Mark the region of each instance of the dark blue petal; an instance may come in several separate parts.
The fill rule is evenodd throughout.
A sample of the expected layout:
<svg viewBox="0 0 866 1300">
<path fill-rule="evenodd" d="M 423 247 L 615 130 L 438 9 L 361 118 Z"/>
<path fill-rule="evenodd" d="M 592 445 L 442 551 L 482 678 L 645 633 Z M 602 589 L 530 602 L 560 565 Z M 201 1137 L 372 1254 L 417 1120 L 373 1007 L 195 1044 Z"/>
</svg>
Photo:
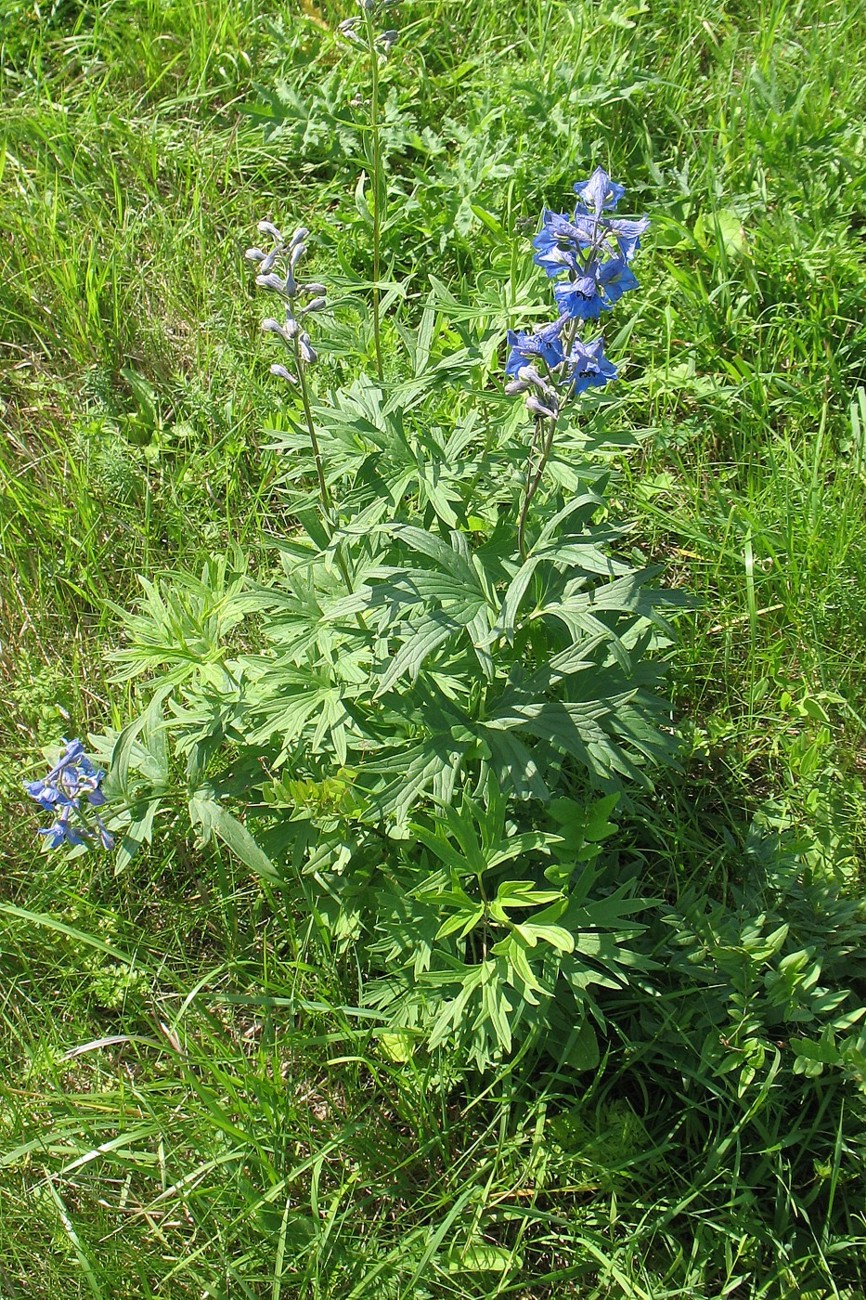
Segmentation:
<svg viewBox="0 0 866 1300">
<path fill-rule="evenodd" d="M 650 223 L 647 217 L 636 219 L 615 219 L 604 222 L 610 232 L 616 239 L 622 256 L 627 260 L 631 260 L 640 247 L 640 237 L 649 227 Z"/>
<path fill-rule="evenodd" d="M 109 850 L 113 849 L 114 845 L 114 838 L 105 825 L 100 816 L 96 814 L 96 820 L 98 827 L 98 833 L 101 844 L 104 849 Z"/>
<path fill-rule="evenodd" d="M 567 359 L 568 364 L 567 381 L 577 395 L 590 387 L 602 387 L 617 376 L 616 367 L 605 358 L 603 352 L 603 339 L 599 337 L 590 344 L 585 344 L 579 340 L 575 340 Z"/>
<path fill-rule="evenodd" d="M 529 361 L 540 359 L 550 368 L 560 364 L 564 358 L 560 336 L 564 318 L 546 325 L 534 332 L 508 331 L 507 341 L 511 351 L 506 364 L 506 374 L 513 376 Z"/>
</svg>

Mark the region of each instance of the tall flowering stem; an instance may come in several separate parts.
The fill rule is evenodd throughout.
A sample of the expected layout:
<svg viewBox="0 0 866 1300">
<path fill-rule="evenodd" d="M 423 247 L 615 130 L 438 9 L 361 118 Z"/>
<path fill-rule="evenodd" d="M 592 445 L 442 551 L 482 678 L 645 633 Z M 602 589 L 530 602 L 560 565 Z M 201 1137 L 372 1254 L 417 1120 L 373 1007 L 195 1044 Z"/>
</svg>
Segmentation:
<svg viewBox="0 0 866 1300">
<path fill-rule="evenodd" d="M 295 338 L 294 345 L 298 378 L 298 384 L 314 457 L 321 500 L 324 514 L 328 518 L 332 513 L 332 497 L 326 481 L 323 461 L 313 418 L 309 396 L 309 392 L 304 365 L 300 354 L 299 341 Z"/>
<path fill-rule="evenodd" d="M 263 221 L 258 224 L 259 232 L 272 238 L 272 249 L 266 253 L 256 247 L 247 250 L 246 257 L 257 265 L 256 285 L 281 297 L 284 304 L 284 322 L 270 317 L 262 321 L 262 331 L 274 334 L 281 340 L 293 364 L 293 371 L 280 362 L 271 365 L 270 372 L 299 390 L 315 464 L 324 524 L 329 538 L 333 537 L 335 522 L 332 497 L 326 478 L 324 464 L 311 407 L 307 370 L 319 360 L 304 325 L 304 318 L 326 307 L 326 285 L 316 282 L 299 283 L 296 272 L 305 253 L 309 230 L 301 225 L 288 240 L 272 222 Z M 348 591 L 352 591 L 352 582 L 344 554 L 338 545 L 335 549 L 335 561 Z M 359 625 L 364 627 L 363 619 L 357 614 Z"/>
<path fill-rule="evenodd" d="M 541 482 L 552 449 L 556 426 L 555 418 L 546 420 L 536 415 L 533 437 L 527 462 L 526 483 L 518 523 L 518 545 L 522 557 L 526 559 L 525 528 L 529 508 Z M 536 464 L 535 457 L 540 443 L 541 453 Z"/>
<path fill-rule="evenodd" d="M 631 219 L 609 217 L 625 191 L 599 166 L 588 180 L 574 185 L 578 198 L 573 214 L 543 213 L 541 230 L 534 240 L 534 259 L 555 282 L 554 295 L 560 314 L 556 320 L 532 332 L 508 331 L 507 394 L 523 393 L 527 410 L 535 417 L 535 428 L 529 451 L 525 485 L 518 520 L 518 538 L 521 555 L 526 556 L 525 532 L 530 505 L 537 492 L 553 448 L 558 418 L 566 405 L 590 387 L 602 387 L 617 377 L 616 367 L 605 357 L 602 335 L 586 342 L 580 328 L 597 321 L 628 291 L 639 286 L 630 266 L 649 223 L 647 218 Z"/>
<path fill-rule="evenodd" d="M 380 104 L 379 59 L 370 7 L 364 4 L 364 17 L 371 64 L 371 100 L 370 123 L 373 157 L 373 279 L 372 296 L 374 340 L 378 380 L 383 381 L 383 359 L 381 338 L 380 309 L 381 229 L 384 219 L 387 202 L 387 187 L 384 182 L 382 162 L 379 114 Z"/>
<path fill-rule="evenodd" d="M 324 465 L 311 408 L 306 372 L 318 359 L 303 323 L 306 316 L 321 310 L 326 306 L 326 285 L 314 282 L 299 283 L 297 276 L 298 267 L 307 249 L 306 240 L 311 232 L 303 226 L 297 228 L 288 241 L 273 223 L 263 220 L 258 227 L 259 233 L 267 235 L 272 239 L 272 249 L 266 253 L 256 247 L 247 250 L 246 257 L 257 265 L 256 285 L 279 296 L 284 304 L 284 321 L 269 317 L 262 321 L 262 330 L 276 335 L 283 343 L 293 363 L 293 371 L 281 363 L 271 365 L 271 372 L 299 390 L 314 458 L 323 514 L 327 522 L 331 520 L 332 500 L 325 474 Z"/>
</svg>

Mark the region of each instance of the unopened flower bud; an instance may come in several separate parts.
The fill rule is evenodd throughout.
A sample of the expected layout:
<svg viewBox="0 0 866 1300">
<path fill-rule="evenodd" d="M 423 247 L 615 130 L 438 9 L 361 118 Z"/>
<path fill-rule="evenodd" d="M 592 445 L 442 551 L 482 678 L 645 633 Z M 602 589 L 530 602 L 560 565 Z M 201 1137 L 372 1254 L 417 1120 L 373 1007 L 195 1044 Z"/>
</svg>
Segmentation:
<svg viewBox="0 0 866 1300">
<path fill-rule="evenodd" d="M 525 405 L 527 410 L 536 415 L 539 415 L 545 418 L 556 419 L 558 412 L 542 404 L 538 399 L 529 394 L 525 399 Z"/>
<path fill-rule="evenodd" d="M 518 379 L 512 381 L 505 385 L 504 391 L 506 395 L 511 396 L 517 395 L 526 391 L 529 385 L 523 380 Z"/>
<path fill-rule="evenodd" d="M 256 263 L 260 263 L 264 261 L 267 255 L 257 247 L 251 247 L 246 250 L 244 255 L 246 259 Z"/>
<path fill-rule="evenodd" d="M 279 229 L 271 222 L 264 220 L 259 222 L 257 228 L 260 233 L 269 235 L 279 243 L 283 243 L 283 236 Z"/>
<path fill-rule="evenodd" d="M 529 365 L 519 368 L 518 373 L 518 378 L 528 385 L 534 388 L 546 398 L 551 407 L 558 408 L 558 401 L 555 389 L 547 380 L 541 376 L 534 366 Z"/>
<path fill-rule="evenodd" d="M 266 275 L 257 275 L 256 280 L 256 284 L 262 287 L 281 294 L 287 293 L 286 284 L 280 276 L 274 273 L 270 273 Z"/>
<path fill-rule="evenodd" d="M 270 368 L 270 373 L 283 379 L 293 385 L 297 385 L 298 381 L 296 377 L 290 373 L 284 365 L 280 364 L 273 364 Z"/>
<path fill-rule="evenodd" d="M 266 274 L 271 271 L 283 250 L 282 245 L 278 244 L 265 256 L 259 267 L 260 274 Z"/>
<path fill-rule="evenodd" d="M 276 320 L 272 318 L 266 318 L 261 323 L 261 330 L 264 332 L 272 332 L 286 338 L 286 332 L 283 326 Z"/>
<path fill-rule="evenodd" d="M 302 315 L 310 312 L 315 312 L 323 310 L 327 305 L 327 301 L 325 297 L 317 297 L 304 306 L 301 310 Z"/>
<path fill-rule="evenodd" d="M 301 327 L 298 321 L 287 313 L 287 321 L 284 332 L 287 339 L 291 340 L 298 336 L 301 330 Z"/>
<path fill-rule="evenodd" d="M 317 359 L 317 353 L 312 347 L 309 342 L 309 336 L 301 335 L 298 340 L 298 348 L 300 357 L 306 364 L 311 365 L 315 363 Z"/>
<path fill-rule="evenodd" d="M 310 232 L 308 228 L 301 226 L 295 230 L 289 243 L 290 248 L 294 248 L 298 244 L 302 243 L 304 239 L 308 236 Z"/>
<path fill-rule="evenodd" d="M 316 282 L 310 282 L 298 287 L 299 294 L 303 294 L 313 296 L 325 295 L 327 291 L 326 285 Z"/>
<path fill-rule="evenodd" d="M 302 241 L 292 247 L 290 257 L 290 265 L 293 270 L 306 252 L 306 246 Z"/>
</svg>

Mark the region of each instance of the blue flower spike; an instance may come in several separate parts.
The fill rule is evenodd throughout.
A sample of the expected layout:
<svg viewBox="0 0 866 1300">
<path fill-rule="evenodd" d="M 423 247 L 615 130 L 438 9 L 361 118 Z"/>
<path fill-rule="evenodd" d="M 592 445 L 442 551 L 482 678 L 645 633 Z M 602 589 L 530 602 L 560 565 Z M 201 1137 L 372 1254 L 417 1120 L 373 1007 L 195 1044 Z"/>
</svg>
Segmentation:
<svg viewBox="0 0 866 1300">
<path fill-rule="evenodd" d="M 64 739 L 65 749 L 56 763 L 44 778 L 23 783 L 27 792 L 44 810 L 54 816 L 53 824 L 39 829 L 39 834 L 45 837 L 50 848 L 57 848 L 65 844 L 76 846 L 90 844 L 97 840 L 105 850 L 113 849 L 114 841 L 99 813 L 92 811 L 108 802 L 100 786 L 106 772 L 95 767 L 85 754 L 83 744 L 79 739 L 68 740 Z M 88 823 L 88 811 L 97 825 L 94 830 Z"/>
<path fill-rule="evenodd" d="M 612 216 L 626 191 L 601 167 L 597 167 L 588 179 L 574 184 L 577 201 L 572 214 L 543 210 L 541 228 L 533 240 L 533 259 L 554 283 L 553 292 L 559 314 L 557 320 L 530 332 L 509 331 L 506 372 L 510 380 L 505 389 L 509 393 L 523 393 L 527 409 L 535 418 L 556 417 L 565 401 L 591 388 L 599 388 L 616 378 L 616 367 L 605 358 L 601 336 L 590 341 L 581 337 L 582 327 L 600 320 L 625 294 L 639 286 L 630 264 L 639 249 L 641 236 L 649 226 L 647 217 L 625 218 Z"/>
<path fill-rule="evenodd" d="M 649 219 L 612 217 L 626 190 L 598 166 L 587 180 L 575 182 L 576 203 L 572 214 L 543 209 L 541 228 L 533 239 L 533 260 L 554 283 L 553 292 L 558 312 L 557 319 L 531 331 L 508 330 L 505 395 L 522 395 L 526 411 L 536 423 L 530 444 L 523 497 L 518 518 L 517 534 L 520 554 L 527 558 L 526 531 L 529 509 L 553 449 L 557 421 L 565 405 L 590 389 L 601 389 L 617 377 L 617 367 L 605 357 L 602 336 L 586 339 L 583 335 L 639 283 L 629 265 L 640 247 L 640 238 L 649 226 Z"/>
</svg>

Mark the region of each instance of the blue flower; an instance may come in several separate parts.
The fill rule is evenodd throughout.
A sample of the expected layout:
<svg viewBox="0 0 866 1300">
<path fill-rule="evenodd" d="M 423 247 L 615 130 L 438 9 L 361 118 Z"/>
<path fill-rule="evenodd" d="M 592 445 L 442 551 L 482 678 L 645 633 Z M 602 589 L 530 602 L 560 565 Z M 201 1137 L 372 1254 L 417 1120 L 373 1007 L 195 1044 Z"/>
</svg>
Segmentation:
<svg viewBox="0 0 866 1300">
<path fill-rule="evenodd" d="M 94 808 L 104 805 L 107 801 L 100 787 L 105 773 L 94 766 L 84 753 L 84 746 L 80 740 L 64 740 L 65 750 L 45 778 L 24 783 L 27 792 L 43 810 L 53 813 L 55 820 L 51 825 L 40 829 L 39 833 L 47 838 L 50 847 L 55 848 L 65 843 L 73 845 L 86 844 L 96 834 L 104 847 L 113 847 L 113 838 L 98 814 L 94 814 L 97 825 L 96 833 L 89 828 L 84 817 L 82 806 Z"/>
<path fill-rule="evenodd" d="M 72 826 L 69 820 L 71 809 L 67 807 L 63 809 L 53 825 L 45 828 L 40 828 L 38 833 L 46 837 L 50 848 L 56 848 L 61 846 L 65 843 L 75 846 L 86 844 L 89 833 Z"/>
<path fill-rule="evenodd" d="M 605 296 L 610 307 L 617 302 L 625 292 L 638 288 L 638 282 L 631 269 L 625 257 L 610 259 L 601 266 L 598 276 L 599 285 Z"/>
<path fill-rule="evenodd" d="M 574 225 L 568 216 L 545 210 L 542 217 L 542 228 L 532 241 L 536 251 L 533 260 L 542 267 L 551 279 L 566 270 L 576 272 L 580 266 L 578 254 L 591 245 L 593 233 L 582 230 Z"/>
<path fill-rule="evenodd" d="M 564 354 L 561 339 L 561 331 L 566 318 L 562 317 L 533 332 L 515 331 L 508 330 L 507 343 L 511 350 L 506 366 L 506 375 L 515 376 L 519 370 L 529 362 L 539 359 L 551 370 L 563 362 Z"/>
<path fill-rule="evenodd" d="M 630 261 L 639 249 L 640 245 L 640 236 L 649 228 L 650 222 L 646 216 L 638 219 L 623 219 L 619 218 L 610 220 L 604 219 L 600 222 L 605 228 L 607 233 L 615 237 L 621 256 Z"/>
<path fill-rule="evenodd" d="M 601 292 L 601 272 L 605 269 L 593 261 L 585 270 L 578 273 L 576 277 L 567 282 L 560 282 L 554 288 L 554 295 L 560 311 L 572 319 L 585 320 L 597 320 L 603 310 L 609 310 L 612 304 L 603 298 Z"/>
<path fill-rule="evenodd" d="M 603 387 L 617 376 L 617 367 L 605 358 L 603 350 L 603 340 L 600 336 L 590 344 L 585 344 L 580 340 L 575 340 L 566 358 L 567 368 L 567 384 L 576 395 L 591 387 Z"/>
<path fill-rule="evenodd" d="M 583 203 L 579 202 L 572 217 L 547 210 L 543 213 L 542 228 L 533 240 L 535 262 L 542 267 L 551 279 L 567 271 L 576 274 L 582 270 L 588 258 L 593 259 L 616 251 L 620 257 L 631 260 L 639 248 L 640 236 L 650 227 L 648 218 L 609 218 L 587 208 Z"/>
<path fill-rule="evenodd" d="M 598 217 L 604 209 L 613 210 L 626 191 L 624 187 L 612 181 L 610 177 L 603 168 L 598 166 L 587 181 L 574 183 L 573 189 L 586 209 L 594 212 Z"/>
<path fill-rule="evenodd" d="M 649 227 L 649 220 L 645 217 L 635 219 L 602 217 L 602 211 L 613 210 L 625 192 L 624 187 L 612 181 L 609 175 L 599 166 L 587 181 L 576 183 L 573 188 L 578 196 L 573 223 L 590 222 L 593 228 L 592 245 L 599 249 L 607 240 L 616 239 L 622 257 L 630 260 L 639 249 L 639 238 Z"/>
</svg>

